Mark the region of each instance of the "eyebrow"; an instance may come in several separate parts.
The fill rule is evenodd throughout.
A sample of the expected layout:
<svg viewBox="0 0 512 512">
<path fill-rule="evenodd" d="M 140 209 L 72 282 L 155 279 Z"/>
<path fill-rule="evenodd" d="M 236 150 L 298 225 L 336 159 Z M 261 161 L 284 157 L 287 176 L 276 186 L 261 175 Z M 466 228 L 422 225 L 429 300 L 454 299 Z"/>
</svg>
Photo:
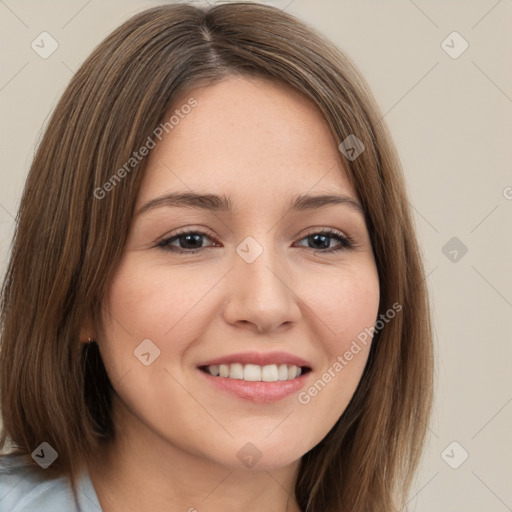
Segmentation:
<svg viewBox="0 0 512 512">
<path fill-rule="evenodd" d="M 135 215 L 140 215 L 148 211 L 161 207 L 182 207 L 212 211 L 220 211 L 229 212 L 233 211 L 233 204 L 229 198 L 225 195 L 205 194 L 200 194 L 192 192 L 185 193 L 171 193 L 151 199 L 143 204 Z M 364 212 L 363 208 L 359 202 L 352 198 L 344 195 L 328 194 L 317 195 L 301 194 L 292 197 L 288 204 L 288 211 L 305 211 L 314 210 L 333 205 L 345 205 L 364 216 Z"/>
</svg>

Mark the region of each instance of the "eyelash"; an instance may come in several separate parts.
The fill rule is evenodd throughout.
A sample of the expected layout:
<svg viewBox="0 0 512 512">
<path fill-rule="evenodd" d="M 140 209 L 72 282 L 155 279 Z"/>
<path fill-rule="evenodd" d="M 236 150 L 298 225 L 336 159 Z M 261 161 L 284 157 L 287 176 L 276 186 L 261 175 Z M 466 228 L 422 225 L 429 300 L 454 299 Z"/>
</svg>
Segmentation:
<svg viewBox="0 0 512 512">
<path fill-rule="evenodd" d="M 350 250 L 354 248 L 355 244 L 351 238 L 332 228 L 328 228 L 323 230 L 306 235 L 301 240 L 317 235 L 324 235 L 338 240 L 340 244 L 330 249 L 310 249 L 316 252 L 325 253 L 332 253 L 343 250 Z M 208 248 L 210 247 L 203 247 L 195 249 L 184 249 L 168 245 L 173 241 L 189 234 L 195 234 L 207 237 L 214 241 L 215 241 L 211 236 L 204 232 L 196 230 L 188 230 L 176 234 L 159 242 L 156 246 L 167 252 L 193 254 Z"/>
</svg>

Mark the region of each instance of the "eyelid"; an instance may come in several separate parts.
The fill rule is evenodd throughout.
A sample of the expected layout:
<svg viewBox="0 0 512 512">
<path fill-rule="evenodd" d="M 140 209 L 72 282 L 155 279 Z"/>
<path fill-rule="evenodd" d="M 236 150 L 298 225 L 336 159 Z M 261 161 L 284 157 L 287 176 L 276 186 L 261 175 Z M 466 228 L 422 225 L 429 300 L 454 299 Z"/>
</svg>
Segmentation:
<svg viewBox="0 0 512 512">
<path fill-rule="evenodd" d="M 296 241 L 301 241 L 308 237 L 318 234 L 331 238 L 338 239 L 339 244 L 333 248 L 323 249 L 318 249 L 302 246 L 297 246 L 317 253 L 327 253 L 327 254 L 357 249 L 359 246 L 353 239 L 353 238 L 337 228 L 327 227 L 312 227 L 304 234 L 298 236 Z M 182 236 L 190 234 L 196 234 L 205 237 L 210 238 L 215 244 L 219 243 L 216 237 L 210 233 L 210 230 L 204 226 L 199 227 L 190 226 L 168 236 L 165 236 L 156 243 L 155 247 L 158 247 L 167 252 L 182 254 L 193 254 L 199 252 L 215 247 L 216 246 L 209 246 L 192 249 L 185 249 L 170 245 L 170 242 L 175 240 Z"/>
<path fill-rule="evenodd" d="M 174 231 L 169 234 L 165 234 L 157 239 L 157 243 L 160 241 L 164 241 L 182 235 L 192 233 L 205 234 L 215 240 L 216 236 L 210 229 L 205 226 L 201 225 L 192 225 L 182 228 L 178 228 L 178 230 L 174 232 Z"/>
<path fill-rule="evenodd" d="M 179 230 L 169 235 L 165 235 L 157 240 L 158 241 L 152 245 L 168 253 L 183 254 L 191 254 L 189 255 L 213 248 L 218 247 L 219 242 L 216 236 L 212 234 L 210 230 L 206 227 L 201 225 L 202 226 L 190 226 Z M 190 234 L 198 234 L 205 238 L 209 238 L 214 244 L 195 249 L 183 249 L 179 247 L 170 245 L 171 241 L 176 241 L 180 236 L 184 236 Z"/>
<path fill-rule="evenodd" d="M 346 250 L 352 250 L 358 247 L 358 245 L 351 236 L 336 228 L 317 227 L 312 229 L 298 239 L 301 240 L 315 234 L 321 234 L 328 237 L 333 238 L 337 238 L 341 239 L 341 246 Z M 337 249 L 337 247 L 325 250 L 318 249 L 314 252 L 323 253 L 335 252 Z M 341 248 L 337 250 L 341 250 Z"/>
</svg>

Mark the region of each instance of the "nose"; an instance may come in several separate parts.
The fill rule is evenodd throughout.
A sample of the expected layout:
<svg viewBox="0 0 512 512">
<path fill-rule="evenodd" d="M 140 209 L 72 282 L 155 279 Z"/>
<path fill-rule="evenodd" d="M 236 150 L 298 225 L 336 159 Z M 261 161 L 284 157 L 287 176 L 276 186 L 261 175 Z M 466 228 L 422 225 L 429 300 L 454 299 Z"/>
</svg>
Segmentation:
<svg viewBox="0 0 512 512">
<path fill-rule="evenodd" d="M 289 328 L 301 319 L 301 311 L 299 305 L 299 297 L 293 287 L 293 281 L 290 269 L 279 255 L 274 251 L 264 248 L 263 252 L 253 261 L 249 263 L 235 253 L 233 268 L 227 277 L 230 281 L 227 290 L 227 297 L 224 303 L 224 318 L 230 324 L 251 329 L 259 333 L 277 331 Z"/>
</svg>

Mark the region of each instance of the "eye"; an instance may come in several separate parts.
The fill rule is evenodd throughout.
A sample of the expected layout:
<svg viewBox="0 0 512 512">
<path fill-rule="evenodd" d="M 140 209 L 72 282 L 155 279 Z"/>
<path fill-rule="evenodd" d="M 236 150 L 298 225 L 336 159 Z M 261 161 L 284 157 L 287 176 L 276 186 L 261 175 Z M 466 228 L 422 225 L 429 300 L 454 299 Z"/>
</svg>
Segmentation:
<svg viewBox="0 0 512 512">
<path fill-rule="evenodd" d="M 157 246 L 168 252 L 186 253 L 195 253 L 201 251 L 203 248 L 201 239 L 205 237 L 212 239 L 205 232 L 190 230 L 181 232 L 163 240 L 157 244 Z M 179 248 L 171 244 L 175 242 L 181 242 Z"/>
<path fill-rule="evenodd" d="M 329 228 L 308 235 L 301 240 L 307 240 L 315 246 L 311 247 L 319 252 L 325 253 L 329 253 L 342 250 L 351 250 L 355 245 L 349 237 L 334 229 Z M 332 247 L 330 245 L 329 239 L 338 241 L 339 245 Z"/>
<path fill-rule="evenodd" d="M 188 230 L 176 234 L 159 242 L 156 246 L 165 251 L 179 253 L 188 253 L 186 254 L 196 253 L 209 247 L 202 247 L 203 238 L 214 239 L 204 232 L 193 230 Z M 308 248 L 314 249 L 316 252 L 329 253 L 342 250 L 351 250 L 355 245 L 349 237 L 334 229 L 330 228 L 312 233 L 301 239 L 310 242 L 313 246 Z M 332 247 L 330 241 L 338 241 L 338 245 Z M 178 246 L 175 246 L 176 242 L 178 242 Z"/>
</svg>

